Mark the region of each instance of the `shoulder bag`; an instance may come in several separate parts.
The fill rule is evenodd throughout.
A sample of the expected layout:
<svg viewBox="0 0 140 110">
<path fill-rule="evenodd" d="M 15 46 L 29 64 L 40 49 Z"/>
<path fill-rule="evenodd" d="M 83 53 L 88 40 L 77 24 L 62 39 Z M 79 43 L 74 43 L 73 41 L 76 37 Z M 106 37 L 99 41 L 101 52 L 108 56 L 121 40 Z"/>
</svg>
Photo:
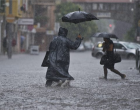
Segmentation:
<svg viewBox="0 0 140 110">
<path fill-rule="evenodd" d="M 101 57 L 100 64 L 103 65 L 107 62 L 107 57 L 108 56 L 104 55 Z"/>
<path fill-rule="evenodd" d="M 48 67 L 49 65 L 49 60 L 48 55 L 49 57 L 49 51 L 47 51 L 42 63 L 41 67 Z"/>
<path fill-rule="evenodd" d="M 118 63 L 121 62 L 121 58 L 120 53 L 119 55 L 116 51 L 116 47 L 115 49 L 114 56 L 114 63 Z"/>
</svg>

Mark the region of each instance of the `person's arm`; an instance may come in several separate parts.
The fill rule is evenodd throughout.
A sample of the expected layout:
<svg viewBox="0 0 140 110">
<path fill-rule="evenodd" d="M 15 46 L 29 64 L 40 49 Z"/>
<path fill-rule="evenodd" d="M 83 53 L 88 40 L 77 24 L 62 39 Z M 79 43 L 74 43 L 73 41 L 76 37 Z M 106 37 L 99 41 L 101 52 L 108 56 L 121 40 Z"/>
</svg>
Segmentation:
<svg viewBox="0 0 140 110">
<path fill-rule="evenodd" d="M 67 44 L 68 48 L 76 50 L 80 45 L 82 40 L 81 36 L 79 35 L 76 39 L 76 41 L 74 42 L 69 39 L 67 39 Z"/>
<path fill-rule="evenodd" d="M 109 49 L 109 51 L 113 51 L 113 44 L 110 44 L 108 51 Z"/>
<path fill-rule="evenodd" d="M 105 42 L 103 43 L 103 47 L 102 51 L 105 52 Z"/>
<path fill-rule="evenodd" d="M 108 51 L 113 51 L 113 42 L 114 41 L 110 40 Z"/>
</svg>

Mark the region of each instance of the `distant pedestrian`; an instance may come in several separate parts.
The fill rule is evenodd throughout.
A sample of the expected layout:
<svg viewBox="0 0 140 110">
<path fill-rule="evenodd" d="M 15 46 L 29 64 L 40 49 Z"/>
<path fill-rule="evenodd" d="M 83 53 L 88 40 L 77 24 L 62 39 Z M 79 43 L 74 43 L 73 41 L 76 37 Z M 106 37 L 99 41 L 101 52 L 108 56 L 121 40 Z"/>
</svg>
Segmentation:
<svg viewBox="0 0 140 110">
<path fill-rule="evenodd" d="M 126 75 L 121 73 L 117 70 L 114 68 L 114 53 L 113 49 L 114 51 L 114 46 L 113 41 L 109 38 L 104 38 L 103 49 L 104 52 L 106 52 L 107 59 L 108 59 L 106 63 L 104 65 L 104 78 L 107 79 L 107 72 L 108 74 L 107 69 L 109 69 L 113 72 L 119 75 L 119 77 L 120 75 L 123 80 L 126 76 Z"/>
<path fill-rule="evenodd" d="M 22 53 L 24 50 L 23 46 L 24 46 L 25 37 L 22 35 L 20 37 L 20 49 Z"/>
<path fill-rule="evenodd" d="M 61 87 L 63 87 L 68 84 L 72 80 L 74 80 L 74 78 L 70 75 L 68 71 L 70 62 L 70 49 L 74 49 L 76 50 L 79 46 L 80 45 L 82 40 L 81 36 L 77 37 L 75 42 L 72 41 L 66 37 L 68 32 L 68 30 L 64 28 L 60 27 L 59 30 L 58 36 L 53 39 L 50 44 L 49 49 L 49 62 L 50 62 L 46 75 L 46 86 L 57 85 L 61 84 Z"/>
<path fill-rule="evenodd" d="M 3 38 L 3 50 L 4 56 L 5 54 L 8 50 L 8 42 L 7 44 L 8 40 L 7 42 L 8 38 L 7 36 Z"/>
<path fill-rule="evenodd" d="M 16 45 L 16 39 L 14 37 L 12 40 L 12 47 L 15 47 Z"/>
<path fill-rule="evenodd" d="M 15 52 L 15 47 L 17 43 L 15 38 L 13 38 L 12 41 L 12 51 Z"/>
</svg>

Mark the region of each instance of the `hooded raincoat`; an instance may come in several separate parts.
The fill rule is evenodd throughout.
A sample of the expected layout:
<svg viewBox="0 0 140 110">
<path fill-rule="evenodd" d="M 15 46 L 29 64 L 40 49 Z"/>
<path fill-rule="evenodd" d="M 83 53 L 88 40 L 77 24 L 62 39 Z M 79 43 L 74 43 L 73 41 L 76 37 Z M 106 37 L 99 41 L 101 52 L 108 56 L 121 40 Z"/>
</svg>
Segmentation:
<svg viewBox="0 0 140 110">
<path fill-rule="evenodd" d="M 74 78 L 70 75 L 68 71 L 70 62 L 70 49 L 74 49 L 76 50 L 79 46 L 81 44 L 81 40 L 83 39 L 79 38 L 76 38 L 76 41 L 74 42 L 67 38 L 66 38 L 68 31 L 67 29 L 63 28 L 60 27 L 59 31 L 58 36 L 54 38 L 50 44 L 49 49 L 49 59 L 50 65 L 49 63 L 48 69 L 46 75 L 46 79 L 49 80 L 57 81 L 62 80 L 74 80 Z"/>
</svg>

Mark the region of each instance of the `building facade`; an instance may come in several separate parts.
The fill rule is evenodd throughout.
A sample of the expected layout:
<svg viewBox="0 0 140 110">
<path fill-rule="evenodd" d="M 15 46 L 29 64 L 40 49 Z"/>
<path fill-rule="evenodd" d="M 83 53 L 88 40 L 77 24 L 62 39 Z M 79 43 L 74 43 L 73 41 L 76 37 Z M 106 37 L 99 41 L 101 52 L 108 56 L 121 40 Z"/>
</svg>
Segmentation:
<svg viewBox="0 0 140 110">
<path fill-rule="evenodd" d="M 56 5 L 56 1 L 54 0 L 1 0 L 5 2 L 3 3 L 5 6 L 3 12 L 0 9 L 0 32 L 1 30 L 0 40 L 1 44 L 0 45 L 0 54 L 4 54 L 3 53 L 2 41 L 5 36 L 10 36 L 9 39 L 10 42 L 8 43 L 9 46 L 13 52 L 13 53 L 28 52 L 30 51 L 30 47 L 33 45 L 37 45 L 40 47 L 40 51 L 46 51 L 50 42 L 55 34 L 54 30 L 55 24 L 55 13 L 54 13 Z M 16 45 L 13 46 L 11 43 L 14 39 L 16 41 Z M 22 45 L 22 40 L 24 40 L 24 42 Z"/>
</svg>

